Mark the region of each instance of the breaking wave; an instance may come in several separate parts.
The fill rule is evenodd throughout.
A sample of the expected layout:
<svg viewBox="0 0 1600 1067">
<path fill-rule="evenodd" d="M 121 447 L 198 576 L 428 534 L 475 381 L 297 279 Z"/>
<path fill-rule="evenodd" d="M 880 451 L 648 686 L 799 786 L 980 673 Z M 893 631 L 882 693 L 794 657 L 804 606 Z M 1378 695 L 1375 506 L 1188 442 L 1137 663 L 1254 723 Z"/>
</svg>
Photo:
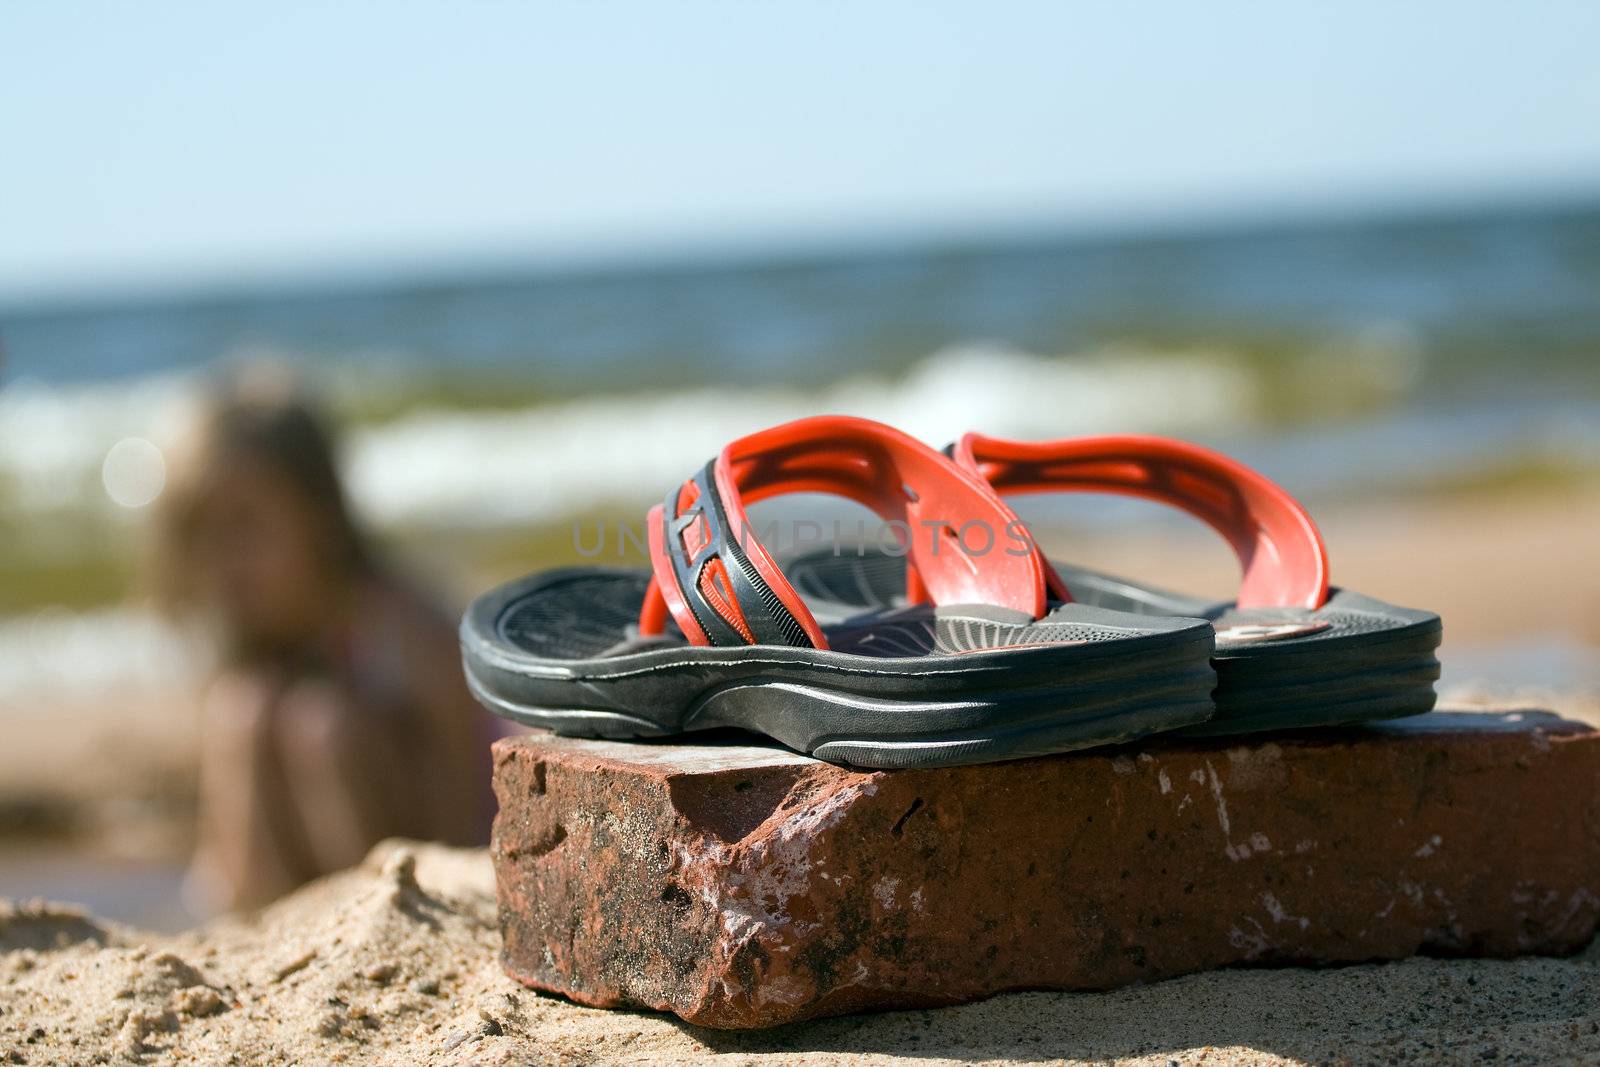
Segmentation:
<svg viewBox="0 0 1600 1067">
<path fill-rule="evenodd" d="M 351 427 L 344 438 L 350 493 L 360 513 L 380 525 L 438 524 L 453 527 L 558 521 L 605 504 L 651 500 L 737 435 L 809 414 L 834 413 L 880 418 L 938 447 L 974 425 L 1004 436 L 1037 437 L 1126 430 L 1183 433 L 1252 419 L 1254 388 L 1250 374 L 1218 355 L 1165 356 L 1107 350 L 1070 358 L 1048 358 L 1005 349 L 973 346 L 937 352 L 897 380 L 857 378 L 815 391 L 787 388 L 724 386 L 599 396 L 508 411 L 419 407 L 381 424 Z M 29 514 L 69 511 L 118 512 L 108 457 L 115 445 L 130 438 L 168 444 L 200 382 L 192 376 L 164 376 L 128 384 L 56 387 L 19 383 L 0 393 L 0 480 L 11 507 Z"/>
</svg>

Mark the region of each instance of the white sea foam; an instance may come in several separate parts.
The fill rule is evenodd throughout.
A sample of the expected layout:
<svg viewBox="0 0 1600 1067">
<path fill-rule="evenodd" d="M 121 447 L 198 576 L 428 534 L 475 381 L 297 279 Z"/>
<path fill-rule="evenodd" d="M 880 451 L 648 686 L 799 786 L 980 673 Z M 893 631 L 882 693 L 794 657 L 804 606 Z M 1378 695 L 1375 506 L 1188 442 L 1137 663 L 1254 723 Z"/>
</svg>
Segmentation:
<svg viewBox="0 0 1600 1067">
<path fill-rule="evenodd" d="M 30 615 L 0 619 L 0 709 L 22 705 L 23 701 L 98 697 L 108 693 L 169 692 L 192 675 L 193 654 L 180 636 L 149 613 L 133 609 L 109 609 L 80 613 L 49 607 Z"/>
<path fill-rule="evenodd" d="M 969 428 L 1025 439 L 1114 431 L 1223 436 L 1247 461 L 1271 458 L 1274 472 L 1303 490 L 1421 477 L 1434 470 L 1484 465 L 1513 452 L 1600 462 L 1600 435 L 1593 426 L 1593 405 L 1580 405 L 1562 419 L 1546 404 L 1535 410 L 1499 403 L 1490 408 L 1393 410 L 1366 422 L 1311 426 L 1288 435 L 1257 432 L 1258 388 L 1249 368 L 1224 351 L 1197 350 L 1178 355 L 1110 348 L 1054 359 L 993 346 L 971 345 L 934 353 L 897 379 L 858 377 L 815 390 L 734 384 L 647 393 L 611 393 L 515 410 L 419 408 L 386 422 L 355 427 L 345 439 L 350 493 L 362 515 L 381 526 L 432 525 L 467 527 L 562 522 L 593 509 L 651 501 L 735 436 L 804 415 L 828 412 L 877 417 L 939 447 Z M 120 441 L 168 445 L 199 382 L 191 377 L 169 375 L 121 384 L 55 387 L 19 381 L 0 389 L 0 510 L 23 520 L 44 516 L 136 522 L 138 508 L 114 505 L 102 470 Z M 132 494 L 123 505 L 141 503 L 145 494 Z"/>
<path fill-rule="evenodd" d="M 818 391 L 738 385 L 600 396 L 509 412 L 450 409 L 417 410 L 395 420 L 355 430 L 346 441 L 350 492 L 361 512 L 379 525 L 430 524 L 465 526 L 558 521 L 603 504 L 653 499 L 735 436 L 820 411 L 880 418 L 938 446 L 974 425 L 998 434 L 1031 437 L 1132 429 L 1176 432 L 1248 418 L 1253 398 L 1251 378 L 1219 353 L 1166 356 L 1109 350 L 1067 358 L 1047 358 L 996 347 L 971 346 L 937 352 L 897 380 L 854 378 Z M 125 439 L 167 442 L 195 381 L 167 375 L 130 384 L 58 388 L 20 382 L 0 391 L 0 481 L 21 513 L 113 510 L 100 472 L 109 452 Z"/>
<path fill-rule="evenodd" d="M 818 392 L 767 388 L 718 387 L 675 392 L 604 397 L 510 413 L 422 411 L 355 436 L 350 453 L 351 485 L 362 510 L 381 523 L 496 523 L 559 520 L 604 503 L 650 501 L 737 435 L 806 415 L 824 412 L 866 416 L 888 422 L 938 446 L 974 425 L 1017 436 L 1062 435 L 1131 427 L 1175 431 L 1247 417 L 1251 398 L 1251 380 L 1220 360 L 1160 358 L 1127 354 L 1052 360 L 1005 350 L 968 348 L 940 353 L 922 362 L 902 381 L 853 379 Z"/>
<path fill-rule="evenodd" d="M 114 446 L 124 439 L 148 438 L 173 424 L 193 385 L 180 376 L 166 375 L 124 383 L 107 383 L 57 388 L 31 381 L 20 381 L 0 387 L 0 493 L 5 493 L 4 505 L 26 514 L 109 505 L 101 475 L 103 464 Z"/>
</svg>

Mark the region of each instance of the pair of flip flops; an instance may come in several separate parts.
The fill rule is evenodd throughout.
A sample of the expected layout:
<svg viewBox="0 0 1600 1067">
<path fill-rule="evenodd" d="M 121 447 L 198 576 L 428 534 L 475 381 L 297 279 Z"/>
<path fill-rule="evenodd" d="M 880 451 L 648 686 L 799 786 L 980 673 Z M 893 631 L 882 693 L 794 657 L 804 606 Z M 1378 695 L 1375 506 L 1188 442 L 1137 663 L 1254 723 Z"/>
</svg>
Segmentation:
<svg viewBox="0 0 1600 1067">
<path fill-rule="evenodd" d="M 468 683 L 485 707 L 514 721 L 577 736 L 660 737 L 729 726 L 759 733 L 820 759 L 872 768 L 945 766 L 1028 757 L 1127 741 L 1154 733 L 1223 734 L 1336 725 L 1422 713 L 1433 707 L 1439 617 L 1329 587 L 1326 549 L 1306 509 L 1267 478 L 1213 451 L 1162 438 L 1128 436 L 1020 444 L 969 434 L 942 454 L 889 426 L 861 419 L 823 415 L 737 439 L 652 509 L 647 520 L 651 568 L 564 567 L 512 582 L 478 598 L 463 620 L 461 633 Z M 1212 603 L 1046 559 L 1004 498 L 1017 494 L 1084 491 L 1127 494 L 1173 505 L 1203 519 L 1227 539 L 1242 562 L 1243 580 L 1236 602 Z M 777 561 L 745 510 L 760 501 L 791 493 L 830 493 L 865 505 L 894 532 L 894 555 L 833 546 Z"/>
</svg>

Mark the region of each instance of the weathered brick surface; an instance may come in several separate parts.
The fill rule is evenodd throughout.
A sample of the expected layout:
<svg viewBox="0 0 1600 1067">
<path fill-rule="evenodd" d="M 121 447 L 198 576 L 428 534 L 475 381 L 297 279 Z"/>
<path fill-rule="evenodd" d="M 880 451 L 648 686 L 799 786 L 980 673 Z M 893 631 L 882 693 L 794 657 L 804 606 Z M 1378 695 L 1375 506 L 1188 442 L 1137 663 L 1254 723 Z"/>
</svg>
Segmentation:
<svg viewBox="0 0 1600 1067">
<path fill-rule="evenodd" d="M 1500 956 L 1571 952 L 1593 937 L 1600 912 L 1600 734 L 1545 713 L 1437 714 L 1380 728 L 1250 740 L 1248 744 L 1173 742 L 1004 764 L 926 771 L 859 773 L 772 749 L 739 745 L 624 744 L 526 735 L 497 743 L 495 846 L 507 970 L 525 983 L 593 1005 L 657 1007 L 707 1027 L 746 1028 L 863 1009 L 944 1005 L 1014 988 L 1094 989 L 1239 963 L 1320 963 L 1396 958 L 1418 953 Z"/>
</svg>

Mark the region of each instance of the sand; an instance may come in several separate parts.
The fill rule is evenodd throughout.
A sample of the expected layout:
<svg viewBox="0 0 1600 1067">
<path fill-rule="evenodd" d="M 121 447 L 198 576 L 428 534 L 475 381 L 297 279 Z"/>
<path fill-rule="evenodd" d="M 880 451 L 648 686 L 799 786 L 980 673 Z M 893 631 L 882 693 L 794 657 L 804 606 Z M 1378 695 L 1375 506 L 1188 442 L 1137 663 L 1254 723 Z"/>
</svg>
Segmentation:
<svg viewBox="0 0 1600 1067">
<path fill-rule="evenodd" d="M 1570 960 L 1450 961 L 1426 959 L 1324 970 L 1230 970 L 1100 994 L 1016 993 L 957 1008 L 843 1017 L 758 1033 L 705 1032 L 657 1014 L 588 1009 L 521 988 L 499 972 L 491 869 L 486 853 L 391 841 L 378 847 L 362 866 L 310 885 L 248 921 L 225 921 L 175 938 L 150 935 L 99 921 L 71 908 L 40 903 L 0 906 L 0 1063 L 419 1064 L 630 1063 L 818 1063 L 1125 1062 L 1139 1064 L 1562 1062 L 1600 1063 L 1600 944 Z"/>
</svg>

